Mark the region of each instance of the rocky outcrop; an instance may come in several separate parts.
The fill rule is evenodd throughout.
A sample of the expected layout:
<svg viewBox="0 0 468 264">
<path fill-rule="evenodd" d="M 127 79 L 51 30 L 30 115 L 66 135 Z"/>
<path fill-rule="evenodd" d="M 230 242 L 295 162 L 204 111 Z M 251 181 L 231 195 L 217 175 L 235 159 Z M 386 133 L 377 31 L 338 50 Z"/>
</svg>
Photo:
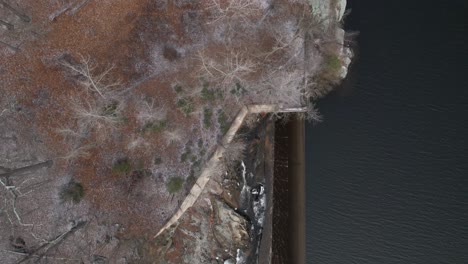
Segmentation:
<svg viewBox="0 0 468 264">
<path fill-rule="evenodd" d="M 322 26 L 322 31 L 326 37 L 320 38 L 314 41 L 318 45 L 326 46 L 325 50 L 331 51 L 332 55 L 333 56 L 327 55 L 330 59 L 335 57 L 339 60 L 340 65 L 335 69 L 334 59 L 332 59 L 330 63 L 324 60 L 325 67 L 330 64 L 333 72 L 331 77 L 326 77 L 328 84 L 319 84 L 314 91 L 315 95 L 313 97 L 316 99 L 322 97 L 327 94 L 342 80 L 347 76 L 349 66 L 350 66 L 353 55 L 352 49 L 348 46 L 346 33 L 342 27 L 342 21 L 345 13 L 346 5 L 346 0 L 309 0 L 314 18 L 315 18 L 316 22 Z M 325 70 L 327 76 L 331 74 Z"/>
<path fill-rule="evenodd" d="M 341 21 L 345 12 L 346 4 L 346 0 L 309 0 L 310 4 L 312 8 L 313 15 L 322 21 L 325 21 L 325 24 L 328 25 L 334 21 Z"/>
</svg>

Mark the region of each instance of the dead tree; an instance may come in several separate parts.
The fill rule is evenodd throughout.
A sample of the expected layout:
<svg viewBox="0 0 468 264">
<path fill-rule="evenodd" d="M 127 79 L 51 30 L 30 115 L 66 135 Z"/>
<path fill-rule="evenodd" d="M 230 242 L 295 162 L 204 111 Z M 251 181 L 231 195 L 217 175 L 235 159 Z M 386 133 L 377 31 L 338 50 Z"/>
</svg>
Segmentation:
<svg viewBox="0 0 468 264">
<path fill-rule="evenodd" d="M 36 263 L 46 256 L 47 252 L 53 248 L 56 247 L 68 237 L 81 228 L 85 226 L 87 222 L 85 221 L 78 221 L 73 227 L 61 234 L 48 241 L 47 241 L 37 248 L 35 249 L 22 259 L 16 263 L 18 264 L 23 263 L 31 259 L 32 258 L 37 258 Z"/>
<path fill-rule="evenodd" d="M 19 48 L 5 42 L 0 40 L 0 44 L 1 44 L 9 48 L 15 52 L 21 51 L 20 50 Z"/>
<path fill-rule="evenodd" d="M 183 135 L 182 131 L 179 129 L 175 129 L 173 130 L 165 130 L 163 133 L 164 138 L 168 146 L 174 143 L 177 143 L 182 142 L 183 138 L 184 138 Z"/>
<path fill-rule="evenodd" d="M 5 213 L 10 223 L 13 224 L 13 221 L 8 212 L 9 210 L 13 212 L 13 214 L 17 221 L 20 226 L 33 226 L 33 224 L 28 224 L 24 223 L 16 206 L 16 202 L 18 198 L 28 195 L 31 191 L 24 193 L 22 190 L 23 185 L 29 181 L 33 178 L 28 178 L 24 180 L 19 184 L 15 185 L 10 178 L 13 176 L 23 175 L 27 173 L 31 173 L 39 169 L 44 168 L 50 168 L 54 162 L 50 160 L 40 163 L 15 169 L 2 168 L 7 171 L 1 174 L 0 175 L 0 184 L 7 193 L 4 199 L 4 206 L 3 210 Z M 6 208 L 9 203 L 10 209 Z"/>
<path fill-rule="evenodd" d="M 115 99 L 118 94 L 118 89 L 121 85 L 121 81 L 111 78 L 110 73 L 114 68 L 113 64 L 108 66 L 105 69 L 99 72 L 98 69 L 98 65 L 92 61 L 90 57 L 85 57 L 80 54 L 80 60 L 78 63 L 74 63 L 69 60 L 63 59 L 61 63 L 63 66 L 69 70 L 78 77 L 79 83 L 85 90 L 88 93 L 95 93 L 99 95 L 102 99 L 107 100 Z"/>
<path fill-rule="evenodd" d="M 72 76 L 79 84 L 86 94 L 79 99 L 71 99 L 71 109 L 74 113 L 75 118 L 79 121 L 77 130 L 65 129 L 74 133 L 64 133 L 68 136 L 78 133 L 78 138 L 84 138 L 89 132 L 94 131 L 99 140 L 105 139 L 110 133 L 122 120 L 122 113 L 125 107 L 121 94 L 121 82 L 110 75 L 115 66 L 100 67 L 88 56 L 81 56 L 79 61 L 74 60 L 71 56 L 65 56 L 60 59 L 60 64 L 65 67 Z M 72 155 L 65 155 L 68 157 L 74 157 L 78 154 L 86 154 L 86 149 L 77 147 Z"/>
<path fill-rule="evenodd" d="M 49 168 L 53 165 L 53 161 L 51 160 L 50 160 L 36 164 L 27 166 L 21 168 L 13 169 L 7 169 L 7 172 L 0 174 L 0 177 L 7 177 L 16 176 L 21 174 L 30 173 L 42 168 Z"/>
<path fill-rule="evenodd" d="M 22 12 L 17 9 L 14 8 L 9 4 L 5 1 L 4 0 L 0 0 L 0 4 L 3 8 L 7 9 L 19 18 L 24 22 L 28 23 L 31 22 L 31 18 Z"/>
<path fill-rule="evenodd" d="M 246 84 L 248 76 L 257 70 L 257 64 L 242 52 L 231 51 L 221 55 L 221 61 L 213 59 L 201 52 L 197 55 L 201 63 L 201 69 L 200 76 L 208 80 L 220 85 L 225 93 L 230 91 L 236 85 L 240 85 L 242 86 Z"/>
<path fill-rule="evenodd" d="M 260 11 L 260 7 L 257 5 L 258 1 L 252 0 L 241 0 L 229 1 L 215 0 L 211 0 L 209 3 L 207 8 L 211 14 L 211 19 L 209 22 L 210 24 L 219 23 L 227 23 L 229 24 L 241 22 L 245 23 L 249 23 L 251 18 L 256 12 Z"/>
<path fill-rule="evenodd" d="M 5 29 L 12 30 L 14 29 L 14 25 L 5 21 L 4 21 L 0 19 L 0 25 L 4 25 L 3 26 L 7 28 Z"/>
<path fill-rule="evenodd" d="M 104 140 L 110 136 L 112 131 L 122 122 L 123 103 L 116 101 L 108 101 L 90 98 L 84 100 L 84 102 L 79 102 L 73 99 L 71 104 L 74 115 L 78 122 L 79 131 L 82 135 L 77 139 L 83 138 L 91 132 L 94 132 L 98 140 Z"/>
<path fill-rule="evenodd" d="M 167 113 L 167 109 L 164 105 L 160 105 L 156 104 L 154 99 L 150 99 L 152 100 L 146 101 L 140 105 L 140 109 L 138 110 L 137 119 L 142 125 L 149 124 L 156 122 L 160 122 L 166 119 Z"/>
</svg>

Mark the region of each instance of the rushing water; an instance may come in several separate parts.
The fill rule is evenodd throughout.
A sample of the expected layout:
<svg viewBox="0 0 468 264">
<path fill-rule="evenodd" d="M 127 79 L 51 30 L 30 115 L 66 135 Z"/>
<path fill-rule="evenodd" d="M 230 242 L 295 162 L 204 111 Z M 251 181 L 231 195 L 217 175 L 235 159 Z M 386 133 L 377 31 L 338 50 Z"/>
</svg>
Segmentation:
<svg viewBox="0 0 468 264">
<path fill-rule="evenodd" d="M 358 58 L 351 71 L 349 80 L 342 87 L 318 104 L 325 120 L 322 124 L 307 127 L 306 149 L 307 155 L 307 261 L 314 264 L 337 263 L 379 264 L 400 263 L 430 264 L 435 263 L 468 263 L 468 0 L 420 1 L 347 0 L 353 10 L 346 23 L 348 29 L 361 31 L 358 39 Z"/>
</svg>

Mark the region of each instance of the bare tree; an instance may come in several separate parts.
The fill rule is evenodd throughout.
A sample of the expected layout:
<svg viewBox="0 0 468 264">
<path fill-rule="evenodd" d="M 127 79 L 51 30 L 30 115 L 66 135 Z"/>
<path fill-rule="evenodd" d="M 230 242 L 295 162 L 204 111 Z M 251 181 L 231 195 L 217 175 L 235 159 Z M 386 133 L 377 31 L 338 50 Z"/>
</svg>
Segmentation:
<svg viewBox="0 0 468 264">
<path fill-rule="evenodd" d="M 24 22 L 28 23 L 31 22 L 31 18 L 16 8 L 13 7 L 5 1 L 4 0 L 0 0 L 0 5 L 7 9 Z"/>
<path fill-rule="evenodd" d="M 112 101 L 106 104 L 106 102 L 102 100 L 97 100 L 89 99 L 88 101 L 80 102 L 76 100 L 71 100 L 74 113 L 78 122 L 78 126 L 81 127 L 80 131 L 84 135 L 90 132 L 94 132 L 98 140 L 105 140 L 111 133 L 122 121 L 123 103 L 116 101 Z"/>
<path fill-rule="evenodd" d="M 167 115 L 167 108 L 163 105 L 159 105 L 155 104 L 155 99 L 150 99 L 152 100 L 146 101 L 140 105 L 140 109 L 138 110 L 137 119 L 140 123 L 140 124 L 144 125 L 149 123 L 158 122 L 165 120 Z"/>
<path fill-rule="evenodd" d="M 12 51 L 17 52 L 20 50 L 18 47 L 12 45 L 0 40 L 0 44 L 1 44 L 11 49 Z"/>
<path fill-rule="evenodd" d="M 89 150 L 94 146 L 90 145 L 83 145 L 85 146 L 80 146 L 76 147 L 72 146 L 70 150 L 63 156 L 59 158 L 63 159 L 68 162 L 75 159 L 87 157 L 90 155 L 90 151 Z"/>
<path fill-rule="evenodd" d="M 244 158 L 247 145 L 244 141 L 240 139 L 237 139 L 233 141 L 227 146 L 225 146 L 225 151 L 223 155 L 223 161 L 224 165 L 228 168 L 232 167 L 235 163 L 241 161 L 243 157 Z"/>
<path fill-rule="evenodd" d="M 304 87 L 303 76 L 303 72 L 299 70 L 285 70 L 281 71 L 275 71 L 268 75 L 257 85 L 257 89 L 253 91 L 256 95 L 256 99 L 261 103 L 277 104 L 283 107 L 297 107 L 303 105 L 302 92 Z"/>
<path fill-rule="evenodd" d="M 63 59 L 61 64 L 68 69 L 74 74 L 78 75 L 80 85 L 84 88 L 86 92 L 91 93 L 89 92 L 98 94 L 101 98 L 105 100 L 114 99 L 118 96 L 118 89 L 121 85 L 121 82 L 118 80 L 114 80 L 110 75 L 111 71 L 114 69 L 114 65 L 109 65 L 103 70 L 99 72 L 97 69 L 98 65 L 92 61 L 92 60 L 89 56 L 85 57 L 80 54 L 80 59 L 79 63 L 74 63 L 68 60 Z"/>
<path fill-rule="evenodd" d="M 208 80 L 220 85 L 224 92 L 228 92 L 237 84 L 246 85 L 248 76 L 257 70 L 257 64 L 246 56 L 244 53 L 231 50 L 230 52 L 226 53 L 221 56 L 221 62 L 210 58 L 202 52 L 198 53 L 198 57 L 201 62 L 201 70 L 200 75 Z"/>
<path fill-rule="evenodd" d="M 27 221 L 23 218 L 27 213 L 23 212 L 17 205 L 20 199 L 26 198 L 42 183 L 27 184 L 35 181 L 37 177 L 24 177 L 25 175 L 33 173 L 42 168 L 48 168 L 52 166 L 53 162 L 50 160 L 47 161 L 15 169 L 3 168 L 4 172 L 0 175 L 0 193 L 3 200 L 3 205 L 0 210 L 6 218 L 12 229 L 12 233 L 14 235 L 17 227 L 34 237 L 37 237 L 34 232 L 34 227 L 40 225 L 40 223 Z M 15 247 L 21 250 L 24 245 L 19 243 Z M 23 177 L 16 177 L 21 176 Z"/>
<path fill-rule="evenodd" d="M 230 1 L 214 0 L 210 0 L 207 8 L 211 14 L 211 19 L 209 23 L 213 24 L 216 23 L 229 23 L 227 24 L 236 23 L 246 23 L 250 22 L 250 18 L 262 9 L 260 7 L 257 0 L 240 0 Z"/>
<path fill-rule="evenodd" d="M 1 25 L 7 29 L 9 30 L 13 30 L 14 29 L 14 25 L 5 21 L 0 19 L 0 25 Z"/>
<path fill-rule="evenodd" d="M 164 131 L 163 135 L 167 145 L 171 145 L 170 144 L 182 142 L 183 138 L 184 138 L 181 130 L 179 129 L 175 129 L 171 130 L 168 130 Z"/>
<path fill-rule="evenodd" d="M 324 119 L 323 118 L 315 106 L 311 101 L 308 105 L 307 111 L 305 113 L 305 119 L 309 121 L 312 121 L 313 123 L 320 122 Z"/>
<path fill-rule="evenodd" d="M 0 177 L 9 177 L 14 176 L 20 174 L 29 173 L 41 168 L 49 168 L 53 165 L 53 161 L 52 160 L 48 160 L 48 161 L 43 162 L 27 166 L 15 169 L 6 169 L 6 172 L 0 174 Z"/>
<path fill-rule="evenodd" d="M 23 263 L 33 258 L 37 258 L 36 259 L 35 263 L 39 262 L 41 259 L 45 257 L 48 251 L 55 247 L 56 247 L 68 237 L 70 236 L 78 230 L 82 228 L 86 225 L 87 221 L 78 221 L 77 223 L 68 230 L 55 237 L 54 238 L 49 240 L 45 240 L 42 245 L 41 245 L 28 254 L 23 258 L 19 261 L 18 260 L 17 264 Z M 70 260 L 67 258 L 62 258 L 65 260 Z"/>
</svg>

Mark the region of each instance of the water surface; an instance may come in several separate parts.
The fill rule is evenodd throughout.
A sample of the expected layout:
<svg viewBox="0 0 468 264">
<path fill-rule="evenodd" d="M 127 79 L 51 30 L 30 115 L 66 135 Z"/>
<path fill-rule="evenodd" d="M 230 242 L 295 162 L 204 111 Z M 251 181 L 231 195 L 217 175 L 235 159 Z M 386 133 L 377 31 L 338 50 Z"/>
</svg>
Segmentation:
<svg viewBox="0 0 468 264">
<path fill-rule="evenodd" d="M 360 263 L 384 264 L 389 263 L 468 263 L 468 30 L 468 1 L 403 1 L 347 0 L 353 11 L 347 21 L 348 30 L 359 30 L 359 58 L 351 70 L 350 77 L 343 87 L 320 102 L 319 107 L 325 119 L 321 124 L 307 127 L 306 139 L 307 183 L 307 263 Z"/>
</svg>

